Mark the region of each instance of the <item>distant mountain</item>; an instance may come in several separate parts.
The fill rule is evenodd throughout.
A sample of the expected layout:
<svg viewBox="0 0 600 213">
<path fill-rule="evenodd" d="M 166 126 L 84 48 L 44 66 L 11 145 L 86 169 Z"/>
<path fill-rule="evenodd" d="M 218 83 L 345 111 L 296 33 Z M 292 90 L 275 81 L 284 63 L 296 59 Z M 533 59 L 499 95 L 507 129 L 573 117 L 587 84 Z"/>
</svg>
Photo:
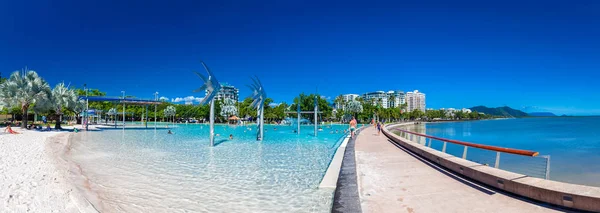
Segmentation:
<svg viewBox="0 0 600 213">
<path fill-rule="evenodd" d="M 507 106 L 503 107 L 490 108 L 485 106 L 475 106 L 477 107 L 468 108 L 474 111 L 475 111 L 495 116 L 512 117 L 526 117 L 529 115 L 528 114 L 524 112 L 519 110 L 513 109 Z"/>
<path fill-rule="evenodd" d="M 554 117 L 558 116 L 550 112 L 531 112 L 527 114 L 530 116 L 541 117 Z"/>
</svg>

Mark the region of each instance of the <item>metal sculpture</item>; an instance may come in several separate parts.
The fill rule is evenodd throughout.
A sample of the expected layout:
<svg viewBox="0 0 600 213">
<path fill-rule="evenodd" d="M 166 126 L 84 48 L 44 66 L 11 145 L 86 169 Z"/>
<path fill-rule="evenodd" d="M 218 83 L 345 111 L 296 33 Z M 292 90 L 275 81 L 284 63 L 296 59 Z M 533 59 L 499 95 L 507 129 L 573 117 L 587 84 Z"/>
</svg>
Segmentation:
<svg viewBox="0 0 600 213">
<path fill-rule="evenodd" d="M 263 139 L 264 133 L 263 128 L 264 130 L 264 102 L 266 99 L 266 93 L 259 79 L 257 77 L 251 78 L 254 84 L 247 86 L 253 91 L 252 95 L 253 103 L 252 101 L 251 107 L 255 108 L 257 110 L 257 114 L 258 118 L 257 119 L 258 129 L 257 136 L 257 140 L 262 141 Z"/>
<path fill-rule="evenodd" d="M 214 146 L 214 135 L 215 137 L 214 128 L 214 107 L 215 103 L 214 98 L 221 88 L 221 86 L 211 71 L 202 60 L 201 63 L 209 75 L 206 77 L 199 73 L 195 72 L 205 83 L 199 88 L 192 92 L 198 92 L 207 91 L 205 96 L 199 104 L 204 105 L 210 102 L 210 113 L 209 117 L 210 127 L 210 146 Z"/>
</svg>

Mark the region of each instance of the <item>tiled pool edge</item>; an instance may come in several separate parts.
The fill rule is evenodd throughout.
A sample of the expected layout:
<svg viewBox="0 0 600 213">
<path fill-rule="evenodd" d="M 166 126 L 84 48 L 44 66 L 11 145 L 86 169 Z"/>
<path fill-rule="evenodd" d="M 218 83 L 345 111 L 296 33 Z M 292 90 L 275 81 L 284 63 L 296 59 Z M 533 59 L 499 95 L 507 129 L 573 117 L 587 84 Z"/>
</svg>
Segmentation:
<svg viewBox="0 0 600 213">
<path fill-rule="evenodd" d="M 342 164 L 343 158 L 346 148 L 348 142 L 350 137 L 348 135 L 343 138 L 343 141 L 337 149 L 333 157 L 319 186 L 319 188 L 336 188 L 336 186 L 340 171 Z"/>
<path fill-rule="evenodd" d="M 358 212 L 356 213 L 362 212 L 358 190 L 356 167 L 355 150 L 355 145 L 356 135 L 354 139 L 349 139 L 345 149 L 344 155 L 339 175 L 335 189 L 332 208 L 331 212 L 337 213 Z M 357 132 L 357 136 L 360 132 L 361 128 Z"/>
</svg>

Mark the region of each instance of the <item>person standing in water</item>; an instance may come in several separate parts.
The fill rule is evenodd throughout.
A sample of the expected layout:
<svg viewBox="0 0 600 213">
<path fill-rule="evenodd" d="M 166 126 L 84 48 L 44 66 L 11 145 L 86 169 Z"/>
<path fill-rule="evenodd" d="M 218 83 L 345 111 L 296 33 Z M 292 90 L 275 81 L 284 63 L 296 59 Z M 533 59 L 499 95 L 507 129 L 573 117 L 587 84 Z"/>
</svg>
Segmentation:
<svg viewBox="0 0 600 213">
<path fill-rule="evenodd" d="M 357 126 L 357 122 L 355 118 L 353 116 L 352 119 L 349 124 L 350 128 L 351 138 L 354 138 L 354 134 Z"/>
</svg>

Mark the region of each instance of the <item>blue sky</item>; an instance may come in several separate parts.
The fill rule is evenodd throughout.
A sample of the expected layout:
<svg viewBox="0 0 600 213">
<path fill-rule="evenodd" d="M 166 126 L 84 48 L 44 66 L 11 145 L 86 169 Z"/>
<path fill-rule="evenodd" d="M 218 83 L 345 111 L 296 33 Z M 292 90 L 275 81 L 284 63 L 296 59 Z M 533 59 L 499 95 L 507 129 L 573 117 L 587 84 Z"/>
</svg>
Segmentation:
<svg viewBox="0 0 600 213">
<path fill-rule="evenodd" d="M 588 115 L 600 113 L 599 89 L 600 63 L 600 1 L 358 1 L 141 1 L 35 1 L 0 1 L 0 72 L 5 76 L 26 66 L 37 71 L 53 85 L 62 81 L 76 85 L 86 85 L 106 91 L 110 96 L 118 96 L 121 90 L 138 97 L 151 97 L 155 91 L 169 98 L 204 95 L 190 92 L 202 83 L 191 71 L 204 72 L 198 60 L 203 59 L 215 73 L 218 80 L 239 87 L 244 97 L 249 95 L 250 76 L 255 75 L 261 79 L 269 95 L 277 102 L 290 102 L 297 93 L 318 91 L 329 98 L 344 93 L 361 93 L 378 90 L 419 90 L 427 94 L 427 107 L 509 106 L 534 111 L 550 111 L 560 114 Z"/>
</svg>

